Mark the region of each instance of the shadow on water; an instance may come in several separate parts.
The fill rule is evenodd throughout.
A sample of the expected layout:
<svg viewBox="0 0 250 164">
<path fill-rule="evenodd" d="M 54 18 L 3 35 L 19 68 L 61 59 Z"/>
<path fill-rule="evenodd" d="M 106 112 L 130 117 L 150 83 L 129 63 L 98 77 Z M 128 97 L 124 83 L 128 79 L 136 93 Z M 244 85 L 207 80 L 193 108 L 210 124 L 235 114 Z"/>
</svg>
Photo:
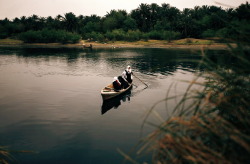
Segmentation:
<svg viewBox="0 0 250 164">
<path fill-rule="evenodd" d="M 102 115 L 106 113 L 108 111 L 112 109 L 118 109 L 118 108 L 122 103 L 123 102 L 130 101 L 131 95 L 131 89 L 121 95 L 118 96 L 111 99 L 105 100 L 104 99 L 102 105 L 101 109 L 101 113 Z"/>
</svg>

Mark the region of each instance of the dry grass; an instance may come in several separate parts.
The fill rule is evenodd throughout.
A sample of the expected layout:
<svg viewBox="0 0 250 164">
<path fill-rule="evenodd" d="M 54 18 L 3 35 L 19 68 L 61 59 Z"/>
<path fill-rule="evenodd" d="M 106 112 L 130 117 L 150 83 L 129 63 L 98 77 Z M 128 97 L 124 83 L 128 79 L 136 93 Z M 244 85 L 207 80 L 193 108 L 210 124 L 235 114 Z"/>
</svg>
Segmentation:
<svg viewBox="0 0 250 164">
<path fill-rule="evenodd" d="M 8 147 L 0 146 L 0 164 L 8 164 L 10 160 L 11 162 L 12 160 L 12 158 L 10 153 L 8 149 L 6 148 Z"/>
<path fill-rule="evenodd" d="M 158 164 L 173 163 L 216 163 L 234 164 L 247 163 L 250 159 L 250 99 L 250 76 L 249 67 L 250 63 L 248 50 L 243 50 L 240 45 L 237 49 L 231 47 L 232 56 L 235 63 L 226 69 L 219 66 L 204 54 L 202 65 L 206 66 L 206 73 L 202 73 L 201 76 L 207 79 L 203 85 L 205 89 L 195 93 L 190 89 L 196 82 L 194 81 L 190 82 L 190 86 L 187 90 L 182 99 L 174 109 L 179 112 L 179 116 L 171 117 L 158 126 L 155 131 L 143 140 L 141 148 L 137 153 L 148 152 L 153 152 L 153 161 Z M 190 99 L 194 100 L 192 104 L 188 106 L 184 103 Z M 151 114 L 153 109 L 152 107 Z"/>
<path fill-rule="evenodd" d="M 20 40 L 10 39 L 0 39 L 0 44 L 4 45 L 17 44 L 21 44 L 24 42 Z"/>
<path fill-rule="evenodd" d="M 174 44 L 181 45 L 210 45 L 216 43 L 212 40 L 198 39 L 190 38 L 187 38 L 183 39 L 172 41 Z"/>
<path fill-rule="evenodd" d="M 0 146 L 0 164 L 5 164 L 18 163 L 18 162 L 13 155 L 15 154 L 24 153 L 36 153 L 38 152 L 26 150 L 21 150 L 17 151 L 9 150 L 9 148 L 5 146 Z"/>
</svg>

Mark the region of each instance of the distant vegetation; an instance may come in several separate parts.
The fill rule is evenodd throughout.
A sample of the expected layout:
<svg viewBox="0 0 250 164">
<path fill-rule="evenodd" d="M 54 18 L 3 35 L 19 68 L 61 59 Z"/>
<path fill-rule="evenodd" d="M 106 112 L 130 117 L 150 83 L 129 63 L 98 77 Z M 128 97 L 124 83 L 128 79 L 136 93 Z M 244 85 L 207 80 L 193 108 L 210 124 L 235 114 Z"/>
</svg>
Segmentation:
<svg viewBox="0 0 250 164">
<path fill-rule="evenodd" d="M 59 15 L 54 18 L 50 16 L 45 18 L 34 15 L 27 17 L 16 18 L 12 20 L 5 19 L 0 21 L 0 39 L 9 38 L 21 39 L 25 42 L 36 42 L 47 43 L 56 42 L 67 43 L 69 42 L 74 43 L 82 39 L 105 42 L 103 41 L 115 41 L 119 40 L 130 41 L 146 40 L 151 39 L 172 41 L 170 40 L 185 38 L 222 38 L 238 40 L 243 38 L 237 38 L 240 36 L 247 40 L 249 39 L 250 23 L 249 3 L 243 4 L 236 8 L 222 9 L 221 7 L 211 6 L 197 6 L 192 9 L 185 8 L 181 11 L 176 8 L 164 3 L 160 6 L 155 3 L 150 4 L 140 4 L 139 7 L 128 13 L 124 10 L 112 10 L 102 17 L 96 15 L 86 16 L 81 15 L 77 16 L 74 13 L 70 12 L 63 15 Z M 244 32 L 247 32 L 248 36 L 244 35 L 239 35 L 235 30 L 235 26 L 244 26 Z"/>
<path fill-rule="evenodd" d="M 57 42 L 62 43 L 66 43 L 70 42 L 74 43 L 78 42 L 81 38 L 78 34 L 76 34 L 68 32 L 61 30 L 51 30 L 46 29 L 42 30 L 34 31 L 32 30 L 25 32 L 19 34 L 19 38 L 23 41 L 27 43 L 52 43 Z"/>
</svg>

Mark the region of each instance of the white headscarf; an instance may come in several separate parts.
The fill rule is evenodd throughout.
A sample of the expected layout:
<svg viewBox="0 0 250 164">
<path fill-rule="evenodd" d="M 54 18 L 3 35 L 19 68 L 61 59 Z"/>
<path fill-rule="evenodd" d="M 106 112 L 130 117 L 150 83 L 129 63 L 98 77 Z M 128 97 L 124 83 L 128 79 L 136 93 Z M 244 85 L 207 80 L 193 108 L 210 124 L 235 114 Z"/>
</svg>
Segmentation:
<svg viewBox="0 0 250 164">
<path fill-rule="evenodd" d="M 115 76 L 113 80 L 114 81 L 118 80 L 117 76 L 116 78 Z"/>
<path fill-rule="evenodd" d="M 127 69 L 127 72 L 131 73 L 132 71 L 131 67 L 129 66 L 131 65 L 128 65 L 126 71 Z"/>
</svg>

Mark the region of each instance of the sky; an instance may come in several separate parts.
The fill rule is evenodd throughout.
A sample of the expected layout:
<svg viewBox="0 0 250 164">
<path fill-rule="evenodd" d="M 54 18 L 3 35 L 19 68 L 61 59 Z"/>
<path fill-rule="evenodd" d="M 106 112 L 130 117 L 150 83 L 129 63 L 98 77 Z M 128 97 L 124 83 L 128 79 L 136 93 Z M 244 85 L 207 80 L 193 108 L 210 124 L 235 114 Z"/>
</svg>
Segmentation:
<svg viewBox="0 0 250 164">
<path fill-rule="evenodd" d="M 220 4 L 225 4 L 223 8 L 229 8 L 226 6 L 237 7 L 243 3 L 250 2 L 247 0 L 0 0 L 0 19 L 4 19 L 7 18 L 11 20 L 17 17 L 26 16 L 26 17 L 31 16 L 34 14 L 42 17 L 46 17 L 50 16 L 54 17 L 58 15 L 64 15 L 65 13 L 72 12 L 77 16 L 81 15 L 85 16 L 89 16 L 95 14 L 99 16 L 104 16 L 113 9 L 117 10 L 120 9 L 125 10 L 129 13 L 131 10 L 135 9 L 142 3 L 148 3 L 146 4 L 156 3 L 159 5 L 166 3 L 181 10 L 184 8 L 192 8 L 195 6 L 209 5 L 213 5 L 220 6 Z"/>
</svg>

